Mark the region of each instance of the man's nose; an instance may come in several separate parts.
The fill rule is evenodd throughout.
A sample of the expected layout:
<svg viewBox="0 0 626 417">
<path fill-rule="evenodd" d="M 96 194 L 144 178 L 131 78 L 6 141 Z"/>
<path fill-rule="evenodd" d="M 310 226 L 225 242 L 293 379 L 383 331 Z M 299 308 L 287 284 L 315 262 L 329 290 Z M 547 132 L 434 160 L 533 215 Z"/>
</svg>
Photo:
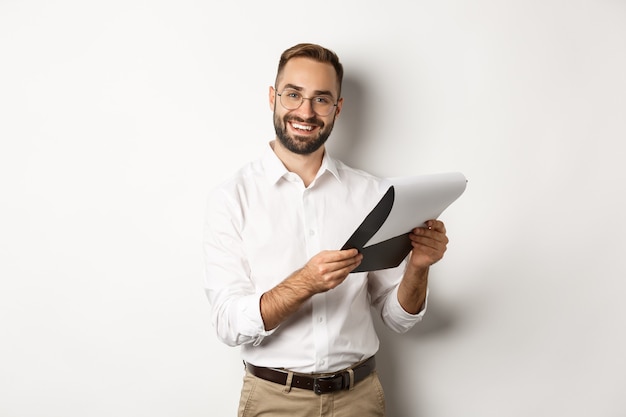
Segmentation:
<svg viewBox="0 0 626 417">
<path fill-rule="evenodd" d="M 298 109 L 300 113 L 310 116 L 312 116 L 316 114 L 314 110 L 313 109 L 313 103 L 312 98 L 303 98 L 302 104 L 301 105 Z"/>
</svg>

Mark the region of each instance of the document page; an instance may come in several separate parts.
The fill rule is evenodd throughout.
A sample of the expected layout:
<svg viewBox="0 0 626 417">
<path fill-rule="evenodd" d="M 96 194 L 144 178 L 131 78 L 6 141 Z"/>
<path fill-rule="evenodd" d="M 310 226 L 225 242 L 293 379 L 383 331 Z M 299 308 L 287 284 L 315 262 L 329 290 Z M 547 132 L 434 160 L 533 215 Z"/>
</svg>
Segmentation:
<svg viewBox="0 0 626 417">
<path fill-rule="evenodd" d="M 437 219 L 445 209 L 463 194 L 467 184 L 467 180 L 464 175 L 458 172 L 450 172 L 406 177 L 397 177 L 387 179 L 380 185 L 388 190 L 383 197 L 344 245 L 342 249 L 357 248 L 364 256 L 362 263 L 352 272 L 358 272 L 395 267 L 406 257 L 412 248 L 408 235 L 413 228 L 421 226 L 428 220 Z"/>
</svg>

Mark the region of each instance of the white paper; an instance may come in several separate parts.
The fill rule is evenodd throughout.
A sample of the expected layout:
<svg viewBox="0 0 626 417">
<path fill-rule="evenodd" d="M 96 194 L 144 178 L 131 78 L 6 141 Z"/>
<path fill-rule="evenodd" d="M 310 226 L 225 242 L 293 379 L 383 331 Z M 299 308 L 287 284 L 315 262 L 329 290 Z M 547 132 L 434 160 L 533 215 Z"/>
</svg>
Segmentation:
<svg viewBox="0 0 626 417">
<path fill-rule="evenodd" d="M 466 176 L 459 172 L 450 172 L 406 177 L 390 178 L 385 181 L 386 187 L 393 186 L 395 193 L 393 205 L 388 217 L 379 229 L 368 241 L 366 246 L 373 245 L 409 232 L 414 228 L 423 225 L 426 221 L 438 218 L 444 210 L 464 192 L 467 184 Z"/>
</svg>

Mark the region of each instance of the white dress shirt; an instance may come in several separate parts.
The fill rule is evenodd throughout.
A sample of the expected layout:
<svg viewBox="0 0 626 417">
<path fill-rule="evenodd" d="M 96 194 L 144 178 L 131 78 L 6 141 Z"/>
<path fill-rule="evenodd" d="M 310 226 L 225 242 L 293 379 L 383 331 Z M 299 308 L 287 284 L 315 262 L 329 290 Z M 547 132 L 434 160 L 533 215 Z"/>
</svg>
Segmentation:
<svg viewBox="0 0 626 417">
<path fill-rule="evenodd" d="M 340 249 L 365 217 L 381 198 L 386 190 L 381 188 L 379 179 L 362 171 L 351 168 L 325 154 L 321 167 L 314 181 L 306 188 L 298 175 L 289 172 L 269 146 L 262 158 L 246 165 L 234 176 L 210 192 L 206 211 L 203 245 L 205 261 L 205 286 L 211 309 L 211 320 L 219 339 L 230 346 L 241 346 L 241 355 L 245 361 L 258 366 L 275 367 L 308 373 L 331 372 L 348 367 L 375 354 L 379 346 L 379 340 L 375 332 L 370 306 L 374 306 L 388 327 L 399 333 L 407 331 L 422 318 L 425 308 L 417 315 L 408 314 L 400 305 L 397 298 L 397 288 L 405 266 L 375 272 L 350 274 L 344 282 L 332 290 L 315 295 L 305 302 L 297 312 L 272 331 L 265 331 L 260 312 L 260 296 L 304 266 L 309 259 L 321 251 Z"/>
</svg>

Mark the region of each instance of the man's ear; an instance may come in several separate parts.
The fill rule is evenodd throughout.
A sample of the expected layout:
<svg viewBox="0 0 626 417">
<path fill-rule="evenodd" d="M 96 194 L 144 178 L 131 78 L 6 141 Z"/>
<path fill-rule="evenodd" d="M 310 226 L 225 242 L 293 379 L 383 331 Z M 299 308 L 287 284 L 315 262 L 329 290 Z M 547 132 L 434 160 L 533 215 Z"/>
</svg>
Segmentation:
<svg viewBox="0 0 626 417">
<path fill-rule="evenodd" d="M 275 90 L 273 86 L 270 86 L 269 89 L 269 100 L 270 110 L 274 111 L 275 105 L 275 101 L 276 97 Z"/>
<path fill-rule="evenodd" d="M 343 97 L 338 100 L 337 105 L 335 111 L 335 117 L 336 119 L 339 115 L 342 109 L 344 98 L 343 100 Z"/>
</svg>

